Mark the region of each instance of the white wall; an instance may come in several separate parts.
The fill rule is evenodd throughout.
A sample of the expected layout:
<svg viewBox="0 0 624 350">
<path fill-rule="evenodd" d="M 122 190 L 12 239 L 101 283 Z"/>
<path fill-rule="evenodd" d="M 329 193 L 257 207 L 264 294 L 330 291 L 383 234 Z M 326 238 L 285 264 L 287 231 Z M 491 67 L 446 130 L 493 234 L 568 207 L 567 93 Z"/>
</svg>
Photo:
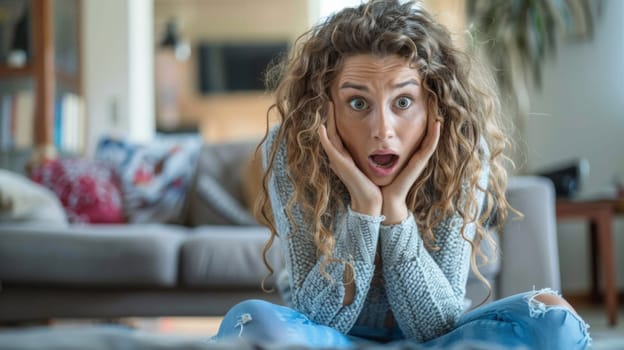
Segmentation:
<svg viewBox="0 0 624 350">
<path fill-rule="evenodd" d="M 152 0 L 84 0 L 83 5 L 83 53 L 83 82 L 87 111 L 88 127 L 87 152 L 91 153 L 99 138 L 103 133 L 116 132 L 124 134 L 136 141 L 143 141 L 152 138 L 155 129 L 154 124 L 153 48 L 153 5 Z"/>
<path fill-rule="evenodd" d="M 602 10 L 597 19 L 594 37 L 591 41 L 571 41 L 560 47 L 556 56 L 544 69 L 543 89 L 531 91 L 531 109 L 534 114 L 528 118 L 526 136 L 529 152 L 527 161 L 529 170 L 543 169 L 553 164 L 573 158 L 586 157 L 590 165 L 589 177 L 581 195 L 592 195 L 605 190 L 612 185 L 613 177 L 617 174 L 624 177 L 624 21 L 624 2 L 617 0 L 603 0 Z M 588 240 L 585 227 L 581 222 L 568 221 L 558 224 L 558 234 L 563 291 L 580 292 L 588 290 L 590 283 L 589 271 Z M 618 284 L 621 291 L 624 285 L 624 218 L 619 218 L 614 227 L 616 242 L 616 265 Z"/>
</svg>

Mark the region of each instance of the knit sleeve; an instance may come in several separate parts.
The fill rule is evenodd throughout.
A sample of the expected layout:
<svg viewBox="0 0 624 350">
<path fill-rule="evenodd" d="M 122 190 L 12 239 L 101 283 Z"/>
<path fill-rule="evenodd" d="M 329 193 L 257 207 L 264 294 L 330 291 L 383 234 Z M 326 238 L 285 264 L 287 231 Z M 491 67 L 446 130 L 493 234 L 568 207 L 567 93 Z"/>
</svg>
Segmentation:
<svg viewBox="0 0 624 350">
<path fill-rule="evenodd" d="M 294 190 L 292 183 L 289 179 L 286 164 L 286 146 L 280 143 L 276 158 L 273 164 L 271 177 L 269 181 L 269 194 L 277 232 L 281 240 L 286 267 L 289 274 L 291 303 L 293 308 L 305 314 L 314 322 L 332 327 L 344 333 L 348 332 L 355 322 L 363 307 L 374 270 L 374 259 L 379 233 L 379 227 L 383 217 L 374 217 L 353 212 L 350 208 L 342 215 L 338 215 L 334 223 L 334 235 L 336 242 L 333 254 L 334 258 L 351 262 L 355 273 L 355 295 L 352 303 L 344 307 L 345 290 L 343 279 L 346 264 L 342 262 L 332 262 L 325 265 L 326 277 L 321 272 L 321 263 L 325 257 L 318 257 L 316 248 L 310 227 L 304 220 L 304 216 L 298 204 L 292 206 L 290 219 L 286 212 L 287 204 Z M 274 138 L 274 129 L 265 143 L 264 153 L 264 166 L 267 167 L 268 154 Z"/>
<path fill-rule="evenodd" d="M 382 225 L 380 229 L 380 237 L 385 285 L 390 306 L 396 320 L 406 337 L 422 342 L 439 336 L 451 330 L 456 321 L 463 312 L 465 289 L 470 263 L 471 245 L 462 237 L 461 230 L 463 219 L 457 214 L 447 218 L 433 229 L 436 240 L 433 244 L 440 250 L 429 252 L 426 248 L 412 214 L 408 218 L 399 224 L 387 226 Z M 481 171 L 478 185 L 483 189 L 487 188 L 490 167 L 486 164 Z M 464 235 L 466 239 L 473 240 L 476 230 L 475 223 L 468 223 L 465 228 Z M 476 190 L 477 208 L 482 208 L 485 196 L 484 191 Z"/>
</svg>

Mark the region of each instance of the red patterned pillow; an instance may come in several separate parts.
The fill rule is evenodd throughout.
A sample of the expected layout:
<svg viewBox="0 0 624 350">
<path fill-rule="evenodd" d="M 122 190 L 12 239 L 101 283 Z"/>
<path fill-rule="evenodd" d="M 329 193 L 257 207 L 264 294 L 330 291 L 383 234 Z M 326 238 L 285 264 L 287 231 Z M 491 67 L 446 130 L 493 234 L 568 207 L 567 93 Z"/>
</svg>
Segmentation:
<svg viewBox="0 0 624 350">
<path fill-rule="evenodd" d="M 125 222 L 122 205 L 122 199 L 119 180 L 112 169 L 101 163 L 79 158 L 67 158 L 45 162 L 39 166 L 34 168 L 31 174 L 32 180 L 49 188 L 58 196 L 66 212 L 69 221 L 75 223 L 121 223 Z"/>
</svg>

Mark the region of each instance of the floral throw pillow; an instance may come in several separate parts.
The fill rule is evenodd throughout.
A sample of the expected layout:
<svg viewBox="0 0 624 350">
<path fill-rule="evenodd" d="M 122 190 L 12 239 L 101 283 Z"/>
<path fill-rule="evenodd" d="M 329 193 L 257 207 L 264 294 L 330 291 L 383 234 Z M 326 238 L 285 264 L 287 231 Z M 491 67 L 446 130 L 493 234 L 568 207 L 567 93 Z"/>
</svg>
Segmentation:
<svg viewBox="0 0 624 350">
<path fill-rule="evenodd" d="M 125 219 L 123 211 L 119 180 L 111 168 L 102 163 L 80 158 L 63 158 L 58 160 L 47 161 L 32 169 L 30 176 L 32 180 L 46 187 L 56 194 L 64 208 L 69 222 L 76 223 L 124 223 Z"/>
<path fill-rule="evenodd" d="M 125 140 L 106 137 L 99 142 L 96 152 L 96 158 L 109 164 L 116 169 L 121 179 L 124 206 L 129 222 L 166 222 L 177 223 L 183 220 L 186 195 L 196 167 L 197 156 L 201 143 L 199 138 L 193 137 L 167 137 L 163 136 L 147 144 L 135 144 Z"/>
</svg>

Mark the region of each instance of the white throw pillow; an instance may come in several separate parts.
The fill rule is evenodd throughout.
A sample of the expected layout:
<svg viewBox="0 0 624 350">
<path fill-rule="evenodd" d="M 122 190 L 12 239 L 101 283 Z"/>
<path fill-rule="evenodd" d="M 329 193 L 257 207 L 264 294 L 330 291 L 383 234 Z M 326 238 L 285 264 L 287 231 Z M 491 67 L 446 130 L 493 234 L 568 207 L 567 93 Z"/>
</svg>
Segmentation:
<svg viewBox="0 0 624 350">
<path fill-rule="evenodd" d="M 30 180 L 25 176 L 6 170 L 0 169 L 0 223 L 15 223 L 19 222 L 30 223 L 40 223 L 51 224 L 57 226 L 67 226 L 67 219 L 61 203 L 54 193 L 50 190 Z"/>
</svg>

